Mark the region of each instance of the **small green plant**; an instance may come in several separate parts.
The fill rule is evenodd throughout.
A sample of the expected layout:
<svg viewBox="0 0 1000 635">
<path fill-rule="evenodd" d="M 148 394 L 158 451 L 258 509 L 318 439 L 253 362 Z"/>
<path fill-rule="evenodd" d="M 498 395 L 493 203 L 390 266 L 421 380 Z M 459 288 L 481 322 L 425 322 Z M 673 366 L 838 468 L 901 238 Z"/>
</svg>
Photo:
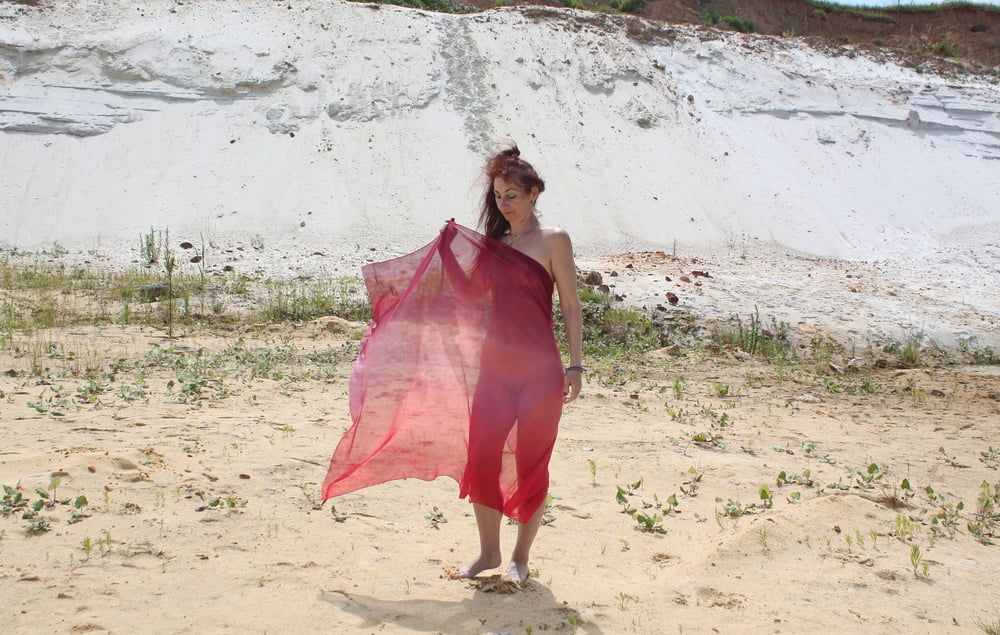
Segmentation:
<svg viewBox="0 0 1000 635">
<path fill-rule="evenodd" d="M 773 505 L 773 493 L 768 486 L 762 485 L 759 489 L 759 497 L 762 502 L 762 506 L 766 509 L 770 509 Z"/>
<path fill-rule="evenodd" d="M 964 509 L 964 502 L 960 501 L 956 504 L 948 503 L 941 506 L 938 511 L 931 517 L 930 524 L 930 529 L 935 536 L 946 536 L 953 539 L 958 530 L 958 522 Z"/>
<path fill-rule="evenodd" d="M 700 481 L 703 479 L 704 474 L 698 470 L 693 466 L 688 468 L 687 472 L 690 476 L 680 487 L 681 492 L 688 497 L 693 497 L 697 496 Z"/>
<path fill-rule="evenodd" d="M 992 539 L 1000 533 L 1000 483 L 996 483 L 991 487 L 987 481 L 982 481 L 976 504 L 976 511 L 972 519 L 967 526 L 970 532 L 981 544 L 993 544 Z"/>
<path fill-rule="evenodd" d="M 901 515 L 897 515 L 895 519 L 895 527 L 893 534 L 896 538 L 902 541 L 906 541 L 914 536 L 917 526 L 908 516 Z"/>
<path fill-rule="evenodd" d="M 662 516 L 659 514 L 647 514 L 639 512 L 632 513 L 633 518 L 638 524 L 638 529 L 647 533 L 666 534 L 667 530 L 662 526 Z"/>
<path fill-rule="evenodd" d="M 969 466 L 960 463 L 955 456 L 951 455 L 947 452 L 943 446 L 939 448 L 939 458 L 945 462 L 952 467 L 959 468 L 968 468 Z"/>
<path fill-rule="evenodd" d="M 588 459 L 589 466 L 589 470 L 591 475 L 592 486 L 597 486 L 597 479 L 596 481 L 598 467 L 596 459 Z"/>
<path fill-rule="evenodd" d="M 89 559 L 94 547 L 92 539 L 87 537 L 82 540 L 81 548 L 85 555 L 88 560 Z"/>
<path fill-rule="evenodd" d="M 920 336 L 909 336 L 905 341 L 900 352 L 899 359 L 900 365 L 906 368 L 914 368 L 921 365 Z"/>
<path fill-rule="evenodd" d="M 720 17 L 718 13 L 713 10 L 709 9 L 701 13 L 702 20 L 705 25 L 713 27 L 718 25 L 720 21 Z"/>
<path fill-rule="evenodd" d="M 629 602 L 638 603 L 639 599 L 637 596 L 631 595 L 624 592 L 619 592 L 615 597 L 618 601 L 620 610 L 626 610 L 627 606 Z"/>
<path fill-rule="evenodd" d="M 30 536 L 38 535 L 50 531 L 51 527 L 50 519 L 45 516 L 39 518 L 34 522 L 25 527 L 26 534 Z"/>
<path fill-rule="evenodd" d="M 849 472 L 848 479 L 854 481 L 854 486 L 861 489 L 871 489 L 884 478 L 885 474 L 881 467 L 874 463 L 870 463 L 864 471 L 854 468 Z"/>
<path fill-rule="evenodd" d="M 12 487 L 7 485 L 3 485 L 4 496 L 0 502 L 0 513 L 6 516 L 16 513 L 26 508 L 28 504 L 28 499 L 24 497 L 17 487 Z"/>
<path fill-rule="evenodd" d="M 776 485 L 780 487 L 789 484 L 797 484 L 809 487 L 813 486 L 813 481 L 810 477 L 811 473 L 809 469 L 804 469 L 801 474 L 790 474 L 783 471 L 779 472 L 776 479 Z"/>
<path fill-rule="evenodd" d="M 698 445 L 708 447 L 712 447 L 720 449 L 724 449 L 725 445 L 723 441 L 723 437 L 710 431 L 704 431 L 691 434 L 691 441 Z"/>
<path fill-rule="evenodd" d="M 768 540 L 769 536 L 768 532 L 765 530 L 760 530 L 758 536 L 758 542 L 762 548 L 765 553 L 769 552 Z"/>
<path fill-rule="evenodd" d="M 979 461 L 986 467 L 990 469 L 997 470 L 1000 466 L 1000 448 L 994 449 L 991 445 L 988 450 L 980 453 Z"/>
<path fill-rule="evenodd" d="M 915 577 L 924 579 L 929 578 L 929 564 L 924 560 L 919 546 L 913 543 L 910 550 L 910 560 Z"/>
<path fill-rule="evenodd" d="M 435 506 L 429 514 L 425 515 L 425 519 L 429 520 L 432 528 L 439 531 L 439 525 L 441 524 L 448 523 L 442 511 Z"/>
<path fill-rule="evenodd" d="M 673 383 L 673 393 L 676 400 L 682 400 L 684 393 L 684 376 L 675 376 Z"/>
<path fill-rule="evenodd" d="M 331 516 L 334 522 L 342 523 L 346 521 L 348 517 L 347 515 L 338 511 L 335 506 L 331 505 Z M 442 522 L 447 522 L 446 520 Z M 435 524 L 435 528 L 437 528 Z"/>
</svg>

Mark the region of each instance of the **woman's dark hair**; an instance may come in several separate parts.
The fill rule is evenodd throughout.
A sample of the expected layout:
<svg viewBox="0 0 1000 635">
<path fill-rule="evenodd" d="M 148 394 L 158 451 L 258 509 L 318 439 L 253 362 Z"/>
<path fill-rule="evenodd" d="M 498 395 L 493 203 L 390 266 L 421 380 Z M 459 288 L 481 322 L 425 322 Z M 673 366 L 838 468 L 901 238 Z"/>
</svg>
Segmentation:
<svg viewBox="0 0 1000 635">
<path fill-rule="evenodd" d="M 500 212 L 494 196 L 494 179 L 500 177 L 515 184 L 522 189 L 528 192 L 535 186 L 539 192 L 545 191 L 545 183 L 530 164 L 520 158 L 520 151 L 515 143 L 510 148 L 503 150 L 489 159 L 486 168 L 487 183 L 479 223 L 481 230 L 489 237 L 499 240 L 509 229 L 510 225 Z"/>
</svg>

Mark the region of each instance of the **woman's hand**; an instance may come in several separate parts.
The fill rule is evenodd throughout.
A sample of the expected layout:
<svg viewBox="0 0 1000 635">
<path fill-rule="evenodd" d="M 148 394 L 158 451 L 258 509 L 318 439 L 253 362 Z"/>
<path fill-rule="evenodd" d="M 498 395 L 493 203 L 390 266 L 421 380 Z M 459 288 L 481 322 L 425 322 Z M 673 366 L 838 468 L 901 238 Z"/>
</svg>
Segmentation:
<svg viewBox="0 0 1000 635">
<path fill-rule="evenodd" d="M 445 226 L 441 229 L 439 246 L 445 248 L 449 246 L 457 234 L 458 230 L 454 218 L 448 220 Z"/>
<path fill-rule="evenodd" d="M 582 373 L 578 370 L 570 370 L 565 373 L 564 382 L 564 396 L 563 403 L 567 404 L 575 400 L 582 390 Z"/>
</svg>

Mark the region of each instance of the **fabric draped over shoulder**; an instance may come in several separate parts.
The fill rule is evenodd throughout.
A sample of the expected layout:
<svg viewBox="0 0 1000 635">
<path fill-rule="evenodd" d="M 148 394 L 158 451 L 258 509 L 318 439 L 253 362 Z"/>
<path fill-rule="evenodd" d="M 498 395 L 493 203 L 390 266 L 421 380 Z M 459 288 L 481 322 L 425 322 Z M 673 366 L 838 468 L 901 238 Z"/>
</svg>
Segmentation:
<svg viewBox="0 0 1000 635">
<path fill-rule="evenodd" d="M 461 496 L 496 509 L 523 523 L 543 504 L 548 488 L 548 464 L 556 437 L 562 405 L 563 369 L 553 331 L 552 310 L 553 280 L 543 265 L 514 249 L 449 220 L 436 240 L 411 254 L 361 268 L 371 302 L 373 320 L 361 341 L 359 355 L 348 384 L 351 426 L 335 448 L 322 489 L 322 500 L 400 478 L 434 479 L 445 475 L 459 482 Z"/>
</svg>

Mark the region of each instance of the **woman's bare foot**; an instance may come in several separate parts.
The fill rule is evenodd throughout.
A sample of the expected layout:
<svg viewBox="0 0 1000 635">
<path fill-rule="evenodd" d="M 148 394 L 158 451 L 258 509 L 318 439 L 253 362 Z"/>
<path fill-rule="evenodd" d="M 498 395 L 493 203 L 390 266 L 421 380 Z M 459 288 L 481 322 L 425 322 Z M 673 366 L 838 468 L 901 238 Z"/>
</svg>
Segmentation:
<svg viewBox="0 0 1000 635">
<path fill-rule="evenodd" d="M 489 569 L 493 569 L 500 566 L 501 562 L 501 556 L 499 552 L 493 553 L 481 553 L 477 559 L 467 564 L 463 567 L 455 574 L 455 578 L 460 579 L 464 579 L 473 578 L 481 572 Z"/>
<path fill-rule="evenodd" d="M 521 562 L 512 560 L 506 570 L 501 577 L 502 580 L 519 584 L 523 584 L 529 576 L 529 570 L 527 562 Z"/>
</svg>

